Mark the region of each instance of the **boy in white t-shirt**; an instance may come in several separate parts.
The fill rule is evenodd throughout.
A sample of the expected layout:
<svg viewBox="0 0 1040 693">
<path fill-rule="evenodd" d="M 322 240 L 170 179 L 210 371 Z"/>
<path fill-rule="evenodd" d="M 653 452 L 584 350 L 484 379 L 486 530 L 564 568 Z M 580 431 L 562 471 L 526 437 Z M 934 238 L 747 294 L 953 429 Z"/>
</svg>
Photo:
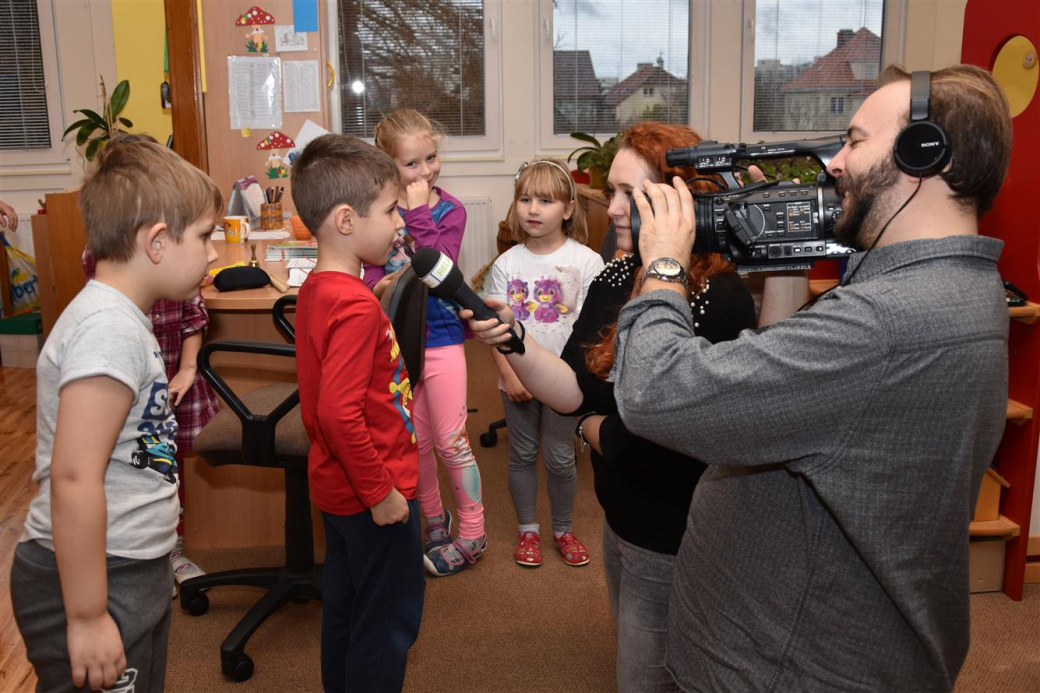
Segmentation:
<svg viewBox="0 0 1040 693">
<path fill-rule="evenodd" d="M 36 497 L 32 500 L 12 568 L 11 592 L 15 618 L 39 681 L 39 691 L 118 687 L 137 692 L 163 691 L 173 578 L 168 557 L 174 545 L 179 507 L 174 455 L 177 424 L 168 402 L 168 381 L 148 314 L 156 299 L 186 300 L 195 295 L 209 265 L 217 258 L 210 237 L 222 206 L 222 194 L 207 176 L 172 152 L 144 136 L 119 136 L 99 154 L 97 168 L 84 184 L 79 201 L 91 252 L 97 262 L 96 275 L 62 313 L 43 347 L 37 366 Z"/>
</svg>

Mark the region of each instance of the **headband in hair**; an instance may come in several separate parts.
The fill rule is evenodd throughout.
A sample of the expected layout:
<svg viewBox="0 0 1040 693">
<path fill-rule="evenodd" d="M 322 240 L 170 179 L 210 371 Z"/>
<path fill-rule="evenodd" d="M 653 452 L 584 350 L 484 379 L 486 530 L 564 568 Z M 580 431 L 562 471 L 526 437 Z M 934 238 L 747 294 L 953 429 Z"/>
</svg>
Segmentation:
<svg viewBox="0 0 1040 693">
<path fill-rule="evenodd" d="M 516 172 L 514 179 L 514 186 L 518 184 L 521 173 L 526 167 L 541 164 L 545 164 L 554 166 L 561 170 L 565 175 L 569 183 L 571 201 L 576 201 L 576 184 L 569 171 L 565 166 L 558 162 L 550 159 L 540 159 L 529 162 L 523 162 Z"/>
</svg>

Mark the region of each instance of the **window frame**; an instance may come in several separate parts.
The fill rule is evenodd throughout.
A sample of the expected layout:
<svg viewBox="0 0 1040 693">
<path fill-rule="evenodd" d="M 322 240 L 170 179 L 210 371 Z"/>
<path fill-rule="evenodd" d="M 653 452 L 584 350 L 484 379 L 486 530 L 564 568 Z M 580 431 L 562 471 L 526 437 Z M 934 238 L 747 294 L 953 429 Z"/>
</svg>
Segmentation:
<svg viewBox="0 0 1040 693">
<path fill-rule="evenodd" d="M 440 148 L 442 159 L 453 161 L 501 160 L 503 153 L 503 98 L 501 16 L 501 0 L 483 0 L 485 45 L 484 52 L 485 136 L 446 136 Z M 329 88 L 328 115 L 331 132 L 342 133 L 342 111 L 340 93 L 339 54 L 339 0 L 325 0 L 328 20 L 324 38 L 327 44 L 327 53 L 331 64 L 335 60 L 332 72 L 333 78 Z M 373 143 L 373 138 L 366 136 L 365 141 Z"/>
<path fill-rule="evenodd" d="M 41 174 L 63 174 L 71 172 L 69 148 L 62 138 L 65 122 L 59 67 L 59 50 L 56 37 L 55 15 L 51 0 L 36 0 L 42 64 L 44 71 L 45 88 L 51 144 L 50 148 L 19 151 L 3 151 L 0 155 L 3 161 L 0 171 L 5 175 L 28 175 L 26 168 L 45 167 Z"/>
<path fill-rule="evenodd" d="M 754 59 L 757 0 L 743 0 L 743 23 L 740 78 L 741 92 L 739 115 L 740 129 L 740 140 L 746 142 L 764 142 L 819 138 L 845 132 L 832 130 L 793 131 L 754 130 L 754 119 L 755 63 Z M 882 26 L 882 44 L 879 71 L 891 63 L 902 64 L 904 55 L 907 0 L 884 0 Z"/>
<path fill-rule="evenodd" d="M 536 140 L 541 152 L 564 152 L 571 151 L 584 144 L 566 135 L 554 134 L 553 13 L 552 0 L 538 0 L 536 23 L 535 72 L 537 80 L 536 94 L 537 122 Z M 707 91 L 708 37 L 709 33 L 710 3 L 696 0 L 689 0 L 688 53 L 687 76 L 689 125 L 698 131 L 707 118 L 705 95 Z M 614 136 L 616 132 L 592 133 L 601 141 Z"/>
</svg>

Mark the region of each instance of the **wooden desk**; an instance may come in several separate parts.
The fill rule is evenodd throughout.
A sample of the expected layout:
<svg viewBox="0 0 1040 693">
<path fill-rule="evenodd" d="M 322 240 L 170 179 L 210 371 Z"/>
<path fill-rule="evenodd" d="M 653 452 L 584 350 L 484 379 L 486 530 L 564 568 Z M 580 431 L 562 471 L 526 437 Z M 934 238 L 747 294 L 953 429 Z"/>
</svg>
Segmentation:
<svg viewBox="0 0 1040 693">
<path fill-rule="evenodd" d="M 283 544 L 284 506 L 284 476 L 282 470 L 236 465 L 213 468 L 196 455 L 188 455 L 185 464 L 185 540 L 189 549 L 279 545 Z M 202 291 L 211 319 L 205 341 L 224 340 L 254 341 L 286 343 L 285 337 L 275 328 L 271 311 L 275 302 L 282 294 L 272 287 L 223 293 L 208 285 Z M 237 393 L 243 394 L 270 382 L 296 382 L 296 361 L 277 357 L 234 354 L 216 354 L 211 362 Z M 250 242 L 238 245 L 215 241 L 219 257 L 214 266 L 225 266 L 250 259 Z M 257 241 L 257 256 L 261 267 L 270 274 L 287 279 L 286 262 L 264 262 L 265 248 L 273 241 Z M 320 531 L 320 518 L 315 510 L 316 526 Z"/>
</svg>

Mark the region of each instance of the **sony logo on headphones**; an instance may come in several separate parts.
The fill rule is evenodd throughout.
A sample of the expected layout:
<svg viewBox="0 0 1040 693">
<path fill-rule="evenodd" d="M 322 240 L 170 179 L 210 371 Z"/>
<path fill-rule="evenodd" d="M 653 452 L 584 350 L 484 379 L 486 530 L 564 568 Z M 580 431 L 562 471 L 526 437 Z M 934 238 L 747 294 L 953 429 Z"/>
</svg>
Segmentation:
<svg viewBox="0 0 1040 693">
<path fill-rule="evenodd" d="M 922 147 L 930 147 L 941 146 L 941 142 L 939 141 L 934 141 L 930 142 L 924 142 L 919 145 Z"/>
</svg>

